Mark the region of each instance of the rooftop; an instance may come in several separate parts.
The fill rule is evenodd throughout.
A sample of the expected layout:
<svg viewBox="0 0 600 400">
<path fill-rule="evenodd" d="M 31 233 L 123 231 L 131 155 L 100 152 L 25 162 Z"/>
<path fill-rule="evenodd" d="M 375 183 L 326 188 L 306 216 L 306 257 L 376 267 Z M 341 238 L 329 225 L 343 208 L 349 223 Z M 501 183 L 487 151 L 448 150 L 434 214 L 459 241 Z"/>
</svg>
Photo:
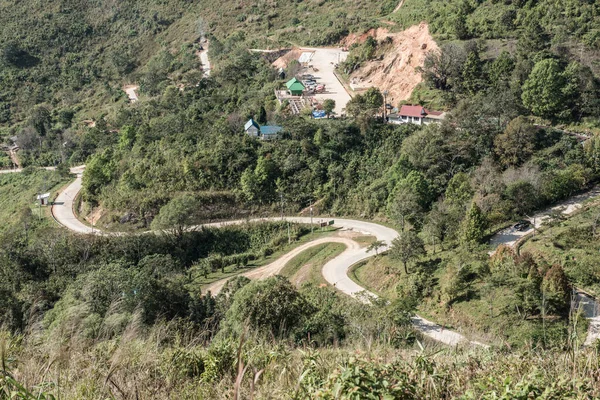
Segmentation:
<svg viewBox="0 0 600 400">
<path fill-rule="evenodd" d="M 429 110 L 419 105 L 403 105 L 397 115 L 403 116 L 414 117 L 426 117 L 430 118 L 437 119 L 443 118 L 444 112 Z"/>
<path fill-rule="evenodd" d="M 286 87 L 290 90 L 304 90 L 305 88 L 305 86 L 295 77 L 286 82 Z"/>
<path fill-rule="evenodd" d="M 261 134 L 266 135 L 271 135 L 276 134 L 283 130 L 284 129 L 280 126 L 270 125 L 264 125 L 266 126 L 261 126 L 260 129 Z"/>
<path fill-rule="evenodd" d="M 259 128 L 259 126 L 253 119 L 249 119 L 246 124 L 245 123 L 244 129 L 247 130 L 251 127 L 254 126 L 257 128 Z"/>
</svg>

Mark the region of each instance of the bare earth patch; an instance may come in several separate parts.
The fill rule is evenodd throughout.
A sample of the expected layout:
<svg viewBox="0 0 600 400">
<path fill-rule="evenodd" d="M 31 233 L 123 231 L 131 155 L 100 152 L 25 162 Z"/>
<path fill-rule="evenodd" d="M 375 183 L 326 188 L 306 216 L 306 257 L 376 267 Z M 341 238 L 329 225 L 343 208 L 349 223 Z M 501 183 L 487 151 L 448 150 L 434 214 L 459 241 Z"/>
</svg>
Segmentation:
<svg viewBox="0 0 600 400">
<path fill-rule="evenodd" d="M 389 104 L 395 104 L 410 97 L 415 87 L 422 81 L 421 74 L 417 71 L 417 67 L 422 67 L 427 52 L 439 49 L 429 31 L 428 24 L 424 22 L 397 33 L 390 33 L 388 29 L 384 28 L 373 29 L 361 35 L 350 34 L 343 43 L 348 46 L 354 43 L 361 43 L 371 36 L 379 42 L 387 38 L 391 38 L 390 50 L 386 51 L 383 58 L 366 62 L 357 70 L 352 73 L 349 78 L 351 88 L 356 91 L 365 90 L 371 87 L 377 87 L 382 91 L 386 90 L 389 92 L 388 99 Z"/>
</svg>

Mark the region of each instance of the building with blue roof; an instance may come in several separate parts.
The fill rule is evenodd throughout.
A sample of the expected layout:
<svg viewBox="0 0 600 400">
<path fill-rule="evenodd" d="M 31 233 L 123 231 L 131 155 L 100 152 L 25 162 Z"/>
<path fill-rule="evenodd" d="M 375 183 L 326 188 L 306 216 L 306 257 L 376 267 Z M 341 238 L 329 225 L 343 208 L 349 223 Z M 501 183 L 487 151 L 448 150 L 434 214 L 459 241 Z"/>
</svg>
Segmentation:
<svg viewBox="0 0 600 400">
<path fill-rule="evenodd" d="M 272 125 L 267 125 L 261 126 L 252 119 L 251 119 L 244 125 L 245 132 L 250 136 L 259 138 L 263 140 L 269 140 L 277 138 L 278 134 L 284 129 L 280 126 Z"/>
</svg>

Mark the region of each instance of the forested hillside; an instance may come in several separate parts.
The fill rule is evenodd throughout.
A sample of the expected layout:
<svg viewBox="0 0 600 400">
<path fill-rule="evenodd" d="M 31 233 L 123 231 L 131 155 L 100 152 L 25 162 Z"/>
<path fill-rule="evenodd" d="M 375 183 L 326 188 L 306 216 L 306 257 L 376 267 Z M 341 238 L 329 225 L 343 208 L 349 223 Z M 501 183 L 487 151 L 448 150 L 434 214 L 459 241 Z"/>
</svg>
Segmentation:
<svg viewBox="0 0 600 400">
<path fill-rule="evenodd" d="M 511 234 L 535 225 L 534 212 L 591 189 L 600 179 L 600 5 L 593 1 L 565 0 L 494 1 L 459 0 L 239 2 L 69 0 L 0 2 L 0 144 L 4 145 L 0 165 L 10 167 L 16 153 L 24 171 L 0 177 L 0 398 L 49 399 L 143 398 L 388 399 L 599 398 L 598 340 L 581 346 L 596 321 L 577 308 L 576 293 L 581 288 L 599 296 L 597 208 L 587 202 L 576 216 L 551 211 L 526 245 L 491 247 L 489 239 L 507 227 Z M 376 87 L 354 92 L 343 114 L 316 120 L 308 107 L 295 114 L 288 101 L 278 102 L 274 92 L 299 71 L 297 61 L 289 63 L 282 73 L 272 66 L 273 54 L 254 50 L 315 46 L 342 47 L 344 36 L 355 34 L 345 62 L 327 61 L 346 88 L 348 74 L 397 50 L 391 37 L 377 40 L 367 32 L 396 32 L 425 21 L 440 51 L 418 45 L 425 62 L 417 69 L 422 79 L 408 102 L 446 112 L 443 122 L 426 125 L 386 123 L 402 104 L 387 104 L 386 92 Z M 381 296 L 362 303 L 336 289 L 336 282 L 320 275 L 306 285 L 277 276 L 258 282 L 239 275 L 225 284 L 217 296 L 206 286 L 272 263 L 301 244 L 335 235 L 354 242 L 355 250 L 373 257 L 351 268 L 354 281 Z M 279 221 L 199 228 L 197 223 L 283 215 L 301 215 L 326 221 L 342 217 L 378 222 L 397 231 L 390 245 L 352 230 L 322 229 Z M 36 194 L 49 191 L 51 201 L 73 177 L 68 167 L 86 164 L 73 213 L 104 234 L 79 236 L 56 224 L 50 211 L 33 203 Z M 470 337 L 456 349 L 433 342 L 412 323 L 415 312 Z M 283 128 L 275 139 L 261 140 L 243 131 L 248 119 Z M 302 253 L 290 265 L 321 272 L 321 264 Z M 198 52 L 208 46 L 211 74 L 204 74 Z M 123 86 L 136 85 L 140 99 L 130 103 Z"/>
</svg>

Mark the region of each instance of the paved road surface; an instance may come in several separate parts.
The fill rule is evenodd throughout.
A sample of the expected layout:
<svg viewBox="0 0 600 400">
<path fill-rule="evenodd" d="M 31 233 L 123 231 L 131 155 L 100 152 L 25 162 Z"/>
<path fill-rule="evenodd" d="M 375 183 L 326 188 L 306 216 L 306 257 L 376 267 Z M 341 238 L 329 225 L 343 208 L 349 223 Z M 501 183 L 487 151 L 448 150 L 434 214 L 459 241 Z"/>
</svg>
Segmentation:
<svg viewBox="0 0 600 400">
<path fill-rule="evenodd" d="M 348 247 L 345 251 L 325 264 L 322 271 L 325 280 L 342 292 L 355 298 L 365 303 L 369 302 L 368 297 L 378 297 L 373 293 L 368 291 L 349 278 L 348 273 L 349 268 L 356 263 L 372 256 L 372 253 L 367 253 L 366 249 L 356 244 Z M 413 323 L 416 328 L 433 339 L 449 345 L 455 346 L 461 343 L 468 343 L 488 347 L 480 342 L 470 341 L 458 332 L 444 329 L 440 326 L 419 316 L 414 316 Z M 386 250 L 394 239 L 399 235 L 396 230 L 370 222 L 345 219 L 334 219 L 335 222 L 333 226 L 375 236 L 379 240 L 385 241 L 386 247 L 381 250 Z M 263 268 L 269 272 L 260 271 L 255 275 L 260 279 L 278 273 L 289 260 L 303 250 L 315 244 L 329 242 L 338 242 L 337 238 L 323 238 L 300 247 L 284 256 L 286 260 L 281 264 L 276 262 Z M 288 221 L 300 223 L 310 223 L 311 219 L 307 217 L 285 217 Z M 214 294 L 220 291 L 227 279 L 215 283 L 208 288 Z M 210 226 L 220 226 L 240 223 L 245 221 L 227 221 L 229 222 L 206 224 Z M 318 223 L 320 219 L 314 218 L 314 223 Z M 280 218 L 268 218 L 275 221 Z"/>
<path fill-rule="evenodd" d="M 547 209 L 535 213 L 532 217 L 527 219 L 532 225 L 532 227 L 522 232 L 518 231 L 512 227 L 507 228 L 500 231 L 491 238 L 490 244 L 494 247 L 490 254 L 493 254 L 498 246 L 502 244 L 510 247 L 514 246 L 519 239 L 533 232 L 534 228 L 539 229 L 544 223 L 551 219 L 551 216 L 556 213 L 560 213 L 565 216 L 569 216 L 574 212 L 582 207 L 585 200 L 600 196 L 600 185 L 586 192 L 575 196 L 574 196 Z"/>
<path fill-rule="evenodd" d="M 250 279 L 264 279 L 279 274 L 288 262 L 296 256 L 307 249 L 325 243 L 341 243 L 347 246 L 343 253 L 356 251 L 356 249 L 360 247 L 358 243 L 348 238 L 334 237 L 329 237 L 325 238 L 320 238 L 297 247 L 280 258 L 269 264 L 240 274 Z M 205 294 L 209 292 L 213 295 L 218 294 L 222 289 L 224 285 L 230 278 L 225 278 L 211 284 L 204 289 Z"/>
<path fill-rule="evenodd" d="M 583 206 L 583 204 L 586 200 L 600 196 L 600 186 L 596 186 L 587 192 L 574 196 L 547 209 L 536 213 L 532 217 L 528 219 L 532 225 L 530 229 L 520 232 L 512 227 L 510 227 L 500 231 L 491 238 L 490 243 L 493 247 L 489 255 L 493 255 L 499 245 L 505 245 L 511 248 L 515 246 L 518 240 L 534 231 L 534 227 L 538 230 L 543 224 L 551 219 L 553 214 L 560 213 L 564 216 L 568 217 Z M 594 299 L 581 292 L 576 292 L 576 303 L 582 306 L 584 315 L 589 323 L 588 333 L 584 345 L 590 345 L 600 338 L 600 315 L 598 312 L 600 306 Z"/>
<path fill-rule="evenodd" d="M 350 239 L 338 238 L 324 238 L 300 246 L 273 263 L 243 274 L 251 278 L 262 278 L 276 274 L 283 268 L 288 261 L 305 249 L 318 244 L 328 242 L 344 242 L 348 248 L 338 256 L 326 263 L 322 271 L 324 278 L 342 292 L 366 302 L 366 298 L 358 293 L 365 293 L 376 298 L 376 295 L 367 291 L 349 278 L 347 274 L 349 268 L 354 264 L 371 256 L 366 250 Z M 92 232 L 92 228 L 79 221 L 73 211 L 73 202 L 81 188 L 82 175 L 84 167 L 82 166 L 71 170 L 78 175 L 75 180 L 58 196 L 52 209 L 52 213 L 58 222 L 72 231 L 85 234 L 98 233 L 98 229 Z M 336 219 L 334 226 L 374 235 L 377 239 L 386 242 L 386 249 L 398 234 L 395 230 L 370 222 L 342 219 Z M 449 345 L 455 345 L 462 342 L 468 342 L 465 337 L 455 332 L 445 330 L 431 322 L 417 317 L 415 325 L 424 334 Z M 245 219 L 207 224 L 191 228 L 196 229 L 202 226 L 211 226 L 216 227 L 244 223 Z M 213 294 L 218 293 L 227 279 L 215 283 L 208 288 Z M 311 217 L 290 217 L 285 219 L 292 222 L 311 223 Z M 314 222 L 318 223 L 320 219 L 314 218 Z M 274 221 L 279 218 L 269 218 Z M 479 345 L 478 341 L 471 343 Z"/>
<path fill-rule="evenodd" d="M 76 179 L 63 190 L 57 197 L 51 209 L 52 214 L 57 222 L 72 231 L 79 233 L 88 234 L 97 233 L 98 231 L 82 223 L 76 216 L 73 209 L 74 201 L 82 186 L 82 177 L 84 166 L 71 168 L 71 172 L 77 175 Z"/>
<path fill-rule="evenodd" d="M 315 98 L 322 102 L 325 99 L 334 99 L 336 104 L 334 111 L 338 116 L 342 114 L 344 109 L 351 98 L 347 91 L 334 74 L 334 65 L 342 61 L 346 60 L 348 53 L 342 51 L 338 48 L 303 48 L 302 51 L 310 51 L 314 52 L 312 60 L 308 63 L 319 70 L 313 73 L 317 79 L 317 84 L 323 84 L 327 87 L 325 93 L 321 93 L 315 94 Z"/>
<path fill-rule="evenodd" d="M 586 294 L 581 292 L 576 292 L 576 302 L 578 307 L 580 307 L 584 317 L 587 319 L 589 324 L 588 331 L 584 346 L 592 345 L 596 340 L 600 338 L 600 306 L 595 300 Z"/>
</svg>

